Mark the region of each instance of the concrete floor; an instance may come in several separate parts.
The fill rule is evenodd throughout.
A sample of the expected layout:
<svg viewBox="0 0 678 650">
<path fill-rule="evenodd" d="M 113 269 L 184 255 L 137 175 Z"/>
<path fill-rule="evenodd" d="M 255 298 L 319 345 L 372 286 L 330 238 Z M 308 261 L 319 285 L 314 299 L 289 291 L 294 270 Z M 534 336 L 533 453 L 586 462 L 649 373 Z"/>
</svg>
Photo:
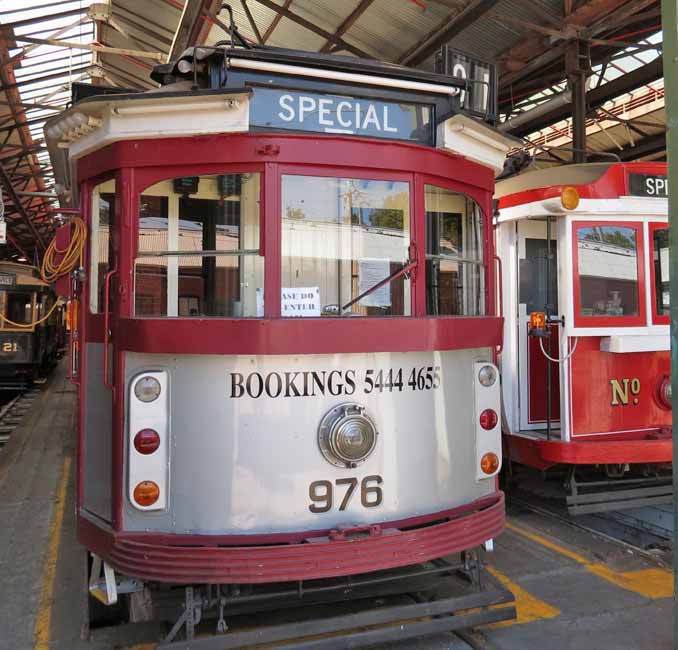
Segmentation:
<svg viewBox="0 0 678 650">
<path fill-rule="evenodd" d="M 64 368 L 59 368 L 0 454 L 0 581 L 3 597 L 0 606 L 0 650 L 66 650 L 124 648 L 153 648 L 162 631 L 156 624 L 118 626 L 93 630 L 89 641 L 80 641 L 84 552 L 75 542 L 74 489 L 75 459 L 75 392 L 66 379 Z M 514 512 L 509 515 L 507 531 L 495 542 L 495 552 L 486 556 L 487 567 L 516 594 L 518 620 L 481 629 L 489 648 L 500 650 L 637 650 L 669 650 L 672 646 L 671 572 L 619 545 L 536 513 Z M 451 634 L 388 645 L 389 650 L 461 650 L 469 647 Z"/>
</svg>

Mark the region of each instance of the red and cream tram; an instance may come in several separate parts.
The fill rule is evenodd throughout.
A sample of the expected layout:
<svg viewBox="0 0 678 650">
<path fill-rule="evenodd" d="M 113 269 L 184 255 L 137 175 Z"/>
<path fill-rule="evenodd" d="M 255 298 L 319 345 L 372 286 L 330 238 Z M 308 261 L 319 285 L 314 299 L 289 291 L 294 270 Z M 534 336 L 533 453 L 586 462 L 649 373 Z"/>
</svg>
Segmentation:
<svg viewBox="0 0 678 650">
<path fill-rule="evenodd" d="M 595 163 L 551 168 L 524 173 L 497 184 L 498 212 L 495 222 L 497 248 L 502 260 L 504 335 L 501 363 L 506 451 L 511 460 L 543 470 L 561 464 L 569 467 L 570 511 L 578 514 L 671 499 L 670 473 L 672 453 L 669 324 L 667 169 L 664 163 Z"/>
<path fill-rule="evenodd" d="M 80 399 L 77 509 L 78 539 L 93 554 L 91 590 L 109 602 L 129 590 L 132 600 L 164 584 L 182 585 L 186 606 L 167 642 L 183 624 L 188 640 L 208 607 L 218 613 L 220 631 L 250 584 L 291 583 L 298 597 L 313 593 L 319 579 L 355 576 L 340 589 L 349 595 L 361 576 L 465 553 L 489 542 L 504 529 L 504 501 L 495 479 L 501 465 L 499 378 L 492 358 L 501 341 L 501 320 L 495 312 L 495 267 L 491 221 L 494 175 L 501 169 L 509 142 L 491 127 L 455 109 L 474 86 L 459 78 L 341 57 L 262 48 L 219 47 L 190 50 L 177 62 L 155 68 L 158 91 L 86 97 L 46 126 L 54 163 L 77 193 L 88 231 L 86 267 L 72 290 L 80 304 L 76 376 Z M 409 605 L 397 618 L 450 612 L 450 601 Z M 458 626 L 463 616 L 418 621 L 421 632 Z M 496 620 L 511 616 L 511 607 L 470 614 Z M 464 609 L 496 602 L 491 600 L 467 597 Z M 238 648 L 269 637 L 237 637 Z M 375 623 L 363 613 L 350 621 L 355 625 Z M 366 640 L 388 638 L 377 629 Z M 341 631 L 344 620 L 322 629 Z"/>
</svg>

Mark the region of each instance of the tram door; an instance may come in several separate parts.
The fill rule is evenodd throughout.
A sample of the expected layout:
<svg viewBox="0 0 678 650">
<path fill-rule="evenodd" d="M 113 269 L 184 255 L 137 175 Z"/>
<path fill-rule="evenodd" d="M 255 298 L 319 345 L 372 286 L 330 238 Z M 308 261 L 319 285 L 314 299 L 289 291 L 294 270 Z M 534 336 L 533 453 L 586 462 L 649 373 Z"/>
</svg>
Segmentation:
<svg viewBox="0 0 678 650">
<path fill-rule="evenodd" d="M 551 389 L 551 427 L 559 428 L 560 422 L 560 381 L 559 364 L 548 361 L 541 350 L 539 338 L 528 336 L 530 312 L 544 311 L 548 300 L 553 315 L 558 315 L 557 243 L 555 239 L 555 222 L 551 223 L 551 251 L 550 288 L 547 292 L 547 254 L 546 221 L 529 220 L 518 222 L 518 278 L 519 282 L 518 315 L 520 398 L 520 430 L 538 430 L 546 428 L 547 412 L 547 372 L 550 373 Z M 551 336 L 547 339 L 541 339 L 545 351 L 553 358 L 559 358 L 559 323 L 551 323 Z"/>
</svg>

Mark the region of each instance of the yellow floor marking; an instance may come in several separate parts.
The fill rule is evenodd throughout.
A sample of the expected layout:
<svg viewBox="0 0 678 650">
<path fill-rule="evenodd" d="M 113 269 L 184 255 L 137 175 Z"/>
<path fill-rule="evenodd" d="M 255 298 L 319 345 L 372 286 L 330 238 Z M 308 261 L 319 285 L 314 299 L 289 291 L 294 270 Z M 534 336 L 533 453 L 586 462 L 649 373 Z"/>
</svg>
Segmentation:
<svg viewBox="0 0 678 650">
<path fill-rule="evenodd" d="M 604 564 L 592 562 L 583 556 L 573 551 L 514 524 L 507 522 L 506 528 L 562 555 L 569 558 L 583 566 L 586 570 L 611 583 L 650 599 L 670 598 L 673 593 L 673 576 L 671 571 L 659 568 L 651 568 L 625 572 L 615 572 Z"/>
<path fill-rule="evenodd" d="M 538 620 L 553 618 L 560 615 L 560 610 L 537 598 L 511 580 L 504 574 L 490 565 L 486 566 L 487 571 L 502 583 L 506 588 L 512 592 L 515 598 L 515 602 L 495 606 L 502 607 L 516 606 L 516 619 L 508 621 L 503 621 L 492 624 L 487 627 L 504 627 L 519 624 L 529 623 Z"/>
<path fill-rule="evenodd" d="M 47 555 L 44 562 L 40 599 L 37 617 L 34 629 L 34 650 L 48 650 L 50 639 L 53 598 L 58 556 L 69 476 L 70 477 L 71 457 L 64 457 L 62 476 L 57 493 L 57 499 L 51 529 Z"/>
</svg>

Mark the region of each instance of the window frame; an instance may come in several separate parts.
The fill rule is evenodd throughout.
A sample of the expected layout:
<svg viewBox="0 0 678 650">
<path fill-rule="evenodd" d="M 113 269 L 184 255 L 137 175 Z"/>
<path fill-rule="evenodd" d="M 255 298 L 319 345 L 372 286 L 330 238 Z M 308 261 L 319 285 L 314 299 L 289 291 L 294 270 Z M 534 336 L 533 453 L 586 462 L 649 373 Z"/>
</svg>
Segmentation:
<svg viewBox="0 0 678 650">
<path fill-rule="evenodd" d="M 281 318 L 282 258 L 282 176 L 303 176 L 378 181 L 407 182 L 409 189 L 409 231 L 408 256 L 411 260 L 417 224 L 417 217 L 415 209 L 416 173 L 405 171 L 389 171 L 373 170 L 358 166 L 337 166 L 300 163 L 275 165 L 274 174 L 275 203 L 272 213 L 267 214 L 273 223 L 269 225 L 275 233 L 276 238 L 273 259 L 277 272 L 277 282 L 272 286 L 277 286 L 275 301 L 265 301 L 265 316 L 271 318 Z M 384 316 L 361 316 L 360 319 L 374 319 L 411 318 L 419 315 L 416 310 L 416 280 L 421 269 L 421 261 L 418 257 L 417 267 L 410 277 L 410 315 Z M 320 319 L 328 320 L 321 315 Z"/>
<path fill-rule="evenodd" d="M 573 308 L 574 327 L 582 328 L 595 327 L 642 327 L 647 325 L 646 298 L 645 259 L 644 222 L 618 220 L 610 221 L 590 220 L 572 221 L 571 240 L 572 252 Z M 578 240 L 578 228 L 595 227 L 595 226 L 622 227 L 635 229 L 636 235 L 636 247 L 637 255 L 636 259 L 638 312 L 638 316 L 583 316 L 580 311 L 581 305 L 581 281 L 579 273 Z"/>
<path fill-rule="evenodd" d="M 208 257 L 231 256 L 237 257 L 256 256 L 264 258 L 264 266 L 263 283 L 264 291 L 267 284 L 267 268 L 265 251 L 266 195 L 265 181 L 269 165 L 256 163 L 227 163 L 223 164 L 205 164 L 183 167 L 181 172 L 171 167 L 141 169 L 135 179 L 135 185 L 132 198 L 133 206 L 133 221 L 131 231 L 131 258 L 130 263 L 132 278 L 131 305 L 132 318 L 147 319 L 163 319 L 174 320 L 182 318 L 206 318 L 212 320 L 235 318 L 227 316 L 201 316 L 195 317 L 159 315 L 150 316 L 136 315 L 136 263 L 139 258 L 162 257 L 166 259 L 193 256 Z M 159 183 L 170 182 L 175 178 L 189 176 L 196 176 L 200 177 L 230 174 L 245 174 L 248 173 L 259 173 L 259 245 L 257 249 L 246 249 L 245 252 L 212 250 L 204 251 L 168 251 L 157 253 L 139 251 L 139 231 L 140 227 L 139 208 L 141 198 L 148 189 Z M 262 317 L 237 317 L 243 320 L 256 320 Z M 177 305 L 179 296 L 177 293 Z"/>
<path fill-rule="evenodd" d="M 657 314 L 656 283 L 656 276 L 654 260 L 654 233 L 658 230 L 669 230 L 669 226 L 668 222 L 656 222 L 650 221 L 648 224 L 648 250 L 649 256 L 650 278 L 651 317 L 651 323 L 655 325 L 670 325 L 670 315 L 663 316 Z"/>
<path fill-rule="evenodd" d="M 421 258 L 422 265 L 419 271 L 419 280 L 417 292 L 418 306 L 417 316 L 440 319 L 451 318 L 487 318 L 495 315 L 489 298 L 493 276 L 490 270 L 489 262 L 495 258 L 492 242 L 493 238 L 493 226 L 488 208 L 484 203 L 483 199 L 487 199 L 486 195 L 480 188 L 447 178 L 418 172 L 415 176 L 417 191 L 417 206 L 420 212 L 420 226 L 416 234 L 417 238 L 417 253 Z M 474 316 L 454 315 L 428 315 L 427 310 L 427 283 L 426 262 L 427 256 L 425 190 L 425 185 L 431 185 L 466 196 L 475 202 L 481 213 L 483 234 L 482 241 L 482 261 L 484 298 L 483 315 Z"/>
<path fill-rule="evenodd" d="M 37 310 L 37 296 L 38 290 L 29 288 L 27 285 L 16 285 L 9 290 L 3 290 L 0 294 L 0 331 L 7 332 L 34 332 L 36 327 L 35 323 Z M 24 326 L 18 327 L 6 324 L 7 312 L 6 314 L 8 293 L 25 293 L 31 295 L 31 322 Z"/>
<path fill-rule="evenodd" d="M 86 266 L 88 279 L 86 290 L 87 313 L 92 316 L 103 318 L 104 314 L 103 296 L 98 296 L 102 289 L 98 281 L 98 266 L 100 262 L 98 258 L 99 230 L 98 201 L 101 194 L 97 189 L 100 185 L 112 181 L 114 185 L 113 193 L 115 197 L 113 216 L 113 224 L 109 223 L 109 250 L 108 269 L 112 269 L 111 261 L 116 261 L 114 252 L 114 260 L 110 259 L 111 251 L 115 250 L 115 243 L 113 239 L 117 221 L 121 219 L 122 212 L 121 205 L 121 193 L 119 189 L 121 182 L 119 173 L 107 173 L 88 180 L 83 190 L 84 201 L 87 207 L 87 222 L 88 228 Z M 96 238 L 97 246 L 92 245 L 95 239 L 93 235 L 95 230 L 94 226 L 95 212 L 97 213 L 97 233 Z M 93 305 L 93 291 L 96 286 L 95 296 L 97 301 L 96 310 L 92 309 Z M 95 259 L 97 266 L 96 270 L 92 267 Z M 96 277 L 96 284 L 91 280 Z M 97 204 L 95 207 L 95 197 L 97 197 Z"/>
</svg>

